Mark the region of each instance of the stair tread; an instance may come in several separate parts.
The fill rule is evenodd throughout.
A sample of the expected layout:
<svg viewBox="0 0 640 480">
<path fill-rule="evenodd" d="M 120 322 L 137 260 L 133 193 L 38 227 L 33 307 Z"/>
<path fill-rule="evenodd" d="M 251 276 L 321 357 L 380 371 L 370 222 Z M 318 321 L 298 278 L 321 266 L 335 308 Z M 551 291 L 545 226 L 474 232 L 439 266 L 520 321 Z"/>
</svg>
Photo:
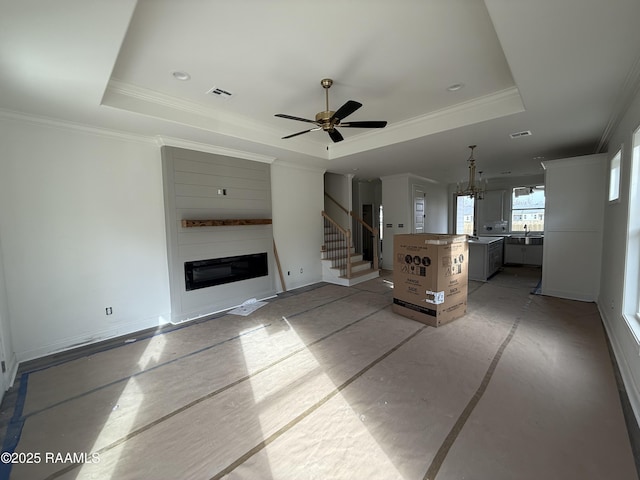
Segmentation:
<svg viewBox="0 0 640 480">
<path fill-rule="evenodd" d="M 328 260 L 335 259 L 333 260 L 342 259 L 346 259 L 347 257 L 347 255 L 341 255 L 337 256 L 333 256 L 329 258 L 325 258 L 322 260 Z M 352 253 L 348 256 L 352 258 L 354 257 L 361 256 L 363 255 L 360 253 Z M 320 252 L 323 253 L 327 253 L 325 252 Z"/>
<path fill-rule="evenodd" d="M 377 271 L 372 268 L 370 268 L 370 269 L 352 273 L 351 278 L 352 279 L 370 274 Z M 347 279 L 346 278 L 348 277 L 344 276 L 340 276 L 339 278 Z"/>
<path fill-rule="evenodd" d="M 355 268 L 365 265 L 371 266 L 371 261 L 362 260 L 364 261 L 362 261 L 352 262 L 351 264 L 352 270 Z M 335 270 L 346 270 L 346 265 L 341 265 L 343 266 L 334 266 L 330 267 L 330 269 Z"/>
</svg>

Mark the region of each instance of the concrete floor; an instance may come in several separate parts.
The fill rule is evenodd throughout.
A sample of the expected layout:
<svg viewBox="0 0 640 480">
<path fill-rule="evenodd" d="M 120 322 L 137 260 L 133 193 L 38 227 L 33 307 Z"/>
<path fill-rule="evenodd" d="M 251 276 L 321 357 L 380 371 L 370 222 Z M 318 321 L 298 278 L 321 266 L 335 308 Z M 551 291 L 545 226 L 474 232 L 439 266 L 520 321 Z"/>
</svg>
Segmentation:
<svg viewBox="0 0 640 480">
<path fill-rule="evenodd" d="M 389 271 L 380 278 L 350 288 L 320 284 L 284 294 L 248 316 L 222 315 L 176 328 L 144 332 L 22 365 L 17 383 L 5 398 L 0 415 L 7 427 L 3 451 L 15 452 L 15 459 L 40 454 L 40 463 L 3 465 L 0 478 L 132 479 L 219 478 L 293 479 L 311 478 L 438 479 L 638 479 L 633 452 L 638 429 L 632 414 L 625 421 L 626 395 L 618 383 L 596 305 L 533 295 L 541 270 L 515 267 L 505 269 L 486 283 L 470 282 L 468 315 L 436 329 L 391 313 L 392 277 Z"/>
</svg>

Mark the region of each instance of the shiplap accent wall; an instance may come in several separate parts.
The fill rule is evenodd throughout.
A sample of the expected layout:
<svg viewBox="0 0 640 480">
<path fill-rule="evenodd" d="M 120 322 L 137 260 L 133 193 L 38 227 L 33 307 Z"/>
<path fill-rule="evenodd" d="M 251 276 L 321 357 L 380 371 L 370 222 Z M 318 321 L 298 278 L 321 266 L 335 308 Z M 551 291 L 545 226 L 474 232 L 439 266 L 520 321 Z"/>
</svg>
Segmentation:
<svg viewBox="0 0 640 480">
<path fill-rule="evenodd" d="M 252 298 L 263 299 L 275 295 L 275 286 L 272 225 L 205 227 L 182 228 L 181 221 L 185 220 L 272 218 L 270 164 L 166 146 L 162 150 L 163 174 L 168 257 L 172 314 L 172 322 L 179 322 L 200 317 L 234 307 Z M 190 291 L 185 291 L 184 262 L 263 252 L 267 252 L 269 271 L 267 276 Z"/>
</svg>

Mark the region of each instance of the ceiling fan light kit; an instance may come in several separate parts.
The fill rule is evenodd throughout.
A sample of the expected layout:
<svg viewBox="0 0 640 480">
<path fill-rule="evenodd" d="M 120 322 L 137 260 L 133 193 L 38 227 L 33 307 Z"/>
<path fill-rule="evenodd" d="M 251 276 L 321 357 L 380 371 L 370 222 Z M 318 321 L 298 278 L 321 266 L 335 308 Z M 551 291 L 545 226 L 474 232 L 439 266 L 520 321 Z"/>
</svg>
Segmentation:
<svg viewBox="0 0 640 480">
<path fill-rule="evenodd" d="M 276 117 L 316 124 L 316 127 L 282 137 L 282 139 L 287 139 L 313 131 L 323 130 L 327 132 L 332 141 L 337 143 L 345 139 L 335 127 L 339 126 L 349 128 L 385 128 L 387 121 L 360 121 L 341 123 L 342 120 L 363 106 L 362 104 L 353 100 L 349 100 L 337 110 L 333 111 L 329 109 L 329 100 L 328 91 L 333 83 L 332 79 L 326 78 L 321 80 L 321 84 L 325 91 L 326 109 L 316 114 L 314 120 L 283 114 L 275 114 Z"/>
</svg>

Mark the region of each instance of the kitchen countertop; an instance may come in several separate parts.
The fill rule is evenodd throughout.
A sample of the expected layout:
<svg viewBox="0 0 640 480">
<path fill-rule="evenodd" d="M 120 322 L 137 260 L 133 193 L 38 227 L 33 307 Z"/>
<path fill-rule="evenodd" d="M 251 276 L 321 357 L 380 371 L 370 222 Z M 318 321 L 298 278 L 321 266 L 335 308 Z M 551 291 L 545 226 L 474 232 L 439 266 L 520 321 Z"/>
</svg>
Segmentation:
<svg viewBox="0 0 640 480">
<path fill-rule="evenodd" d="M 502 236 L 498 237 L 476 237 L 474 238 L 470 237 L 468 241 L 469 244 L 482 244 L 486 245 L 503 240 Z"/>
</svg>

